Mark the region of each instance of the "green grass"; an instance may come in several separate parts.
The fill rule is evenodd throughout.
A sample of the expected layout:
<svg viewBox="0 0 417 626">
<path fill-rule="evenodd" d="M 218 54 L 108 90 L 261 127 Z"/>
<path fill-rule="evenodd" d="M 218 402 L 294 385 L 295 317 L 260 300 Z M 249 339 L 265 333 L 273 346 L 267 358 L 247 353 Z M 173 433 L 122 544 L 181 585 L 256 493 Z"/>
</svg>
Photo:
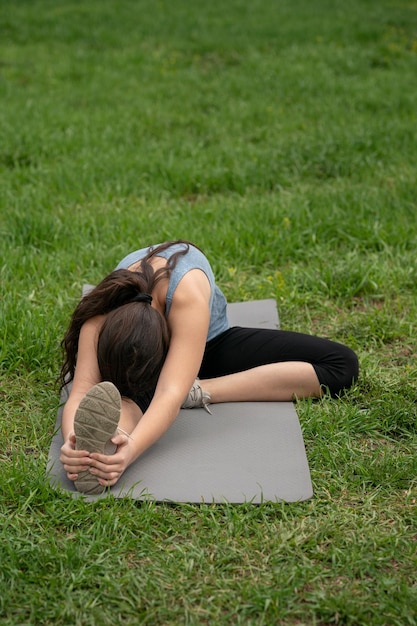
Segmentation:
<svg viewBox="0 0 417 626">
<path fill-rule="evenodd" d="M 413 0 L 254 0 L 250 1 L 111 0 L 24 0 L 1 4 L 0 41 L 0 459 L 0 620 L 5 625 L 203 624 L 416 625 L 416 555 L 417 243 L 416 197 L 417 5 Z M 341 400 L 297 403 L 316 495 L 310 502 L 294 504 L 170 506 L 109 499 L 90 505 L 50 490 L 45 479 L 45 465 L 58 403 L 55 381 L 60 365 L 60 341 L 83 282 L 97 282 L 126 252 L 141 245 L 178 237 L 191 239 L 206 251 L 229 300 L 276 297 L 283 327 L 321 334 L 350 344 L 361 358 L 361 377 L 354 389 Z"/>
</svg>

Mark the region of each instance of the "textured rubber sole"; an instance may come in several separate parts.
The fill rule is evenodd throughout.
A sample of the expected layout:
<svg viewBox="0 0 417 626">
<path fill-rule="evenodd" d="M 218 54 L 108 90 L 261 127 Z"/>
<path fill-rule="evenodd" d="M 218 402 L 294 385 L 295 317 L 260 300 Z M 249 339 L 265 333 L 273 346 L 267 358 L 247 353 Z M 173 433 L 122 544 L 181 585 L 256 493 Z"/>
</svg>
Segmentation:
<svg viewBox="0 0 417 626">
<path fill-rule="evenodd" d="M 75 415 L 74 422 L 74 430 L 76 438 L 76 449 L 105 454 L 114 454 L 117 446 L 110 441 L 116 432 L 120 417 L 121 399 L 118 389 L 110 382 L 106 381 L 96 385 L 90 389 L 81 401 Z M 87 494 L 99 494 L 106 488 L 98 483 L 98 478 L 91 474 L 89 469 L 79 473 L 75 485 L 78 491 Z"/>
</svg>

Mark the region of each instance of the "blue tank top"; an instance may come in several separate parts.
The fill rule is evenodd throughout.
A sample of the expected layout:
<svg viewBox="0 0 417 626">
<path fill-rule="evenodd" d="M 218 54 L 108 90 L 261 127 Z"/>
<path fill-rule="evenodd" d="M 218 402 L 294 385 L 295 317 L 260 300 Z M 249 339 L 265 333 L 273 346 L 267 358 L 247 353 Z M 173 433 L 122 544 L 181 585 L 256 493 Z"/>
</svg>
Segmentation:
<svg viewBox="0 0 417 626">
<path fill-rule="evenodd" d="M 167 318 L 171 307 L 174 293 L 180 281 L 189 270 L 196 269 L 202 270 L 208 278 L 211 289 L 211 293 L 209 302 L 210 312 L 210 320 L 207 338 L 208 342 L 229 328 L 229 323 L 227 317 L 226 304 L 226 298 L 216 284 L 212 269 L 208 260 L 202 252 L 190 244 L 187 253 L 179 257 L 177 263 L 170 276 L 166 300 L 166 307 L 165 314 Z M 144 248 L 133 252 L 128 255 L 121 260 L 115 269 L 126 269 L 146 256 L 151 248 Z M 186 244 L 174 244 L 167 249 L 157 253 L 158 256 L 168 259 L 176 252 L 186 249 Z M 158 246 L 151 246 L 155 248 Z"/>
</svg>

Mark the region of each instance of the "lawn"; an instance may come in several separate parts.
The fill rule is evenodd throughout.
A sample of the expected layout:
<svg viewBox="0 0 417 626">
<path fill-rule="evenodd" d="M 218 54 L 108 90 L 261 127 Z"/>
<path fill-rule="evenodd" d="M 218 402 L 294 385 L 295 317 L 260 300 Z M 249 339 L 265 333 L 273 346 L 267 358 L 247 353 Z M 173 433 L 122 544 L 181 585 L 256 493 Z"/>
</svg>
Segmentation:
<svg viewBox="0 0 417 626">
<path fill-rule="evenodd" d="M 413 0 L 209 0 L 84 0 L 21 0 L 1 3 L 0 38 L 0 460 L 0 621 L 7 625 L 109 626 L 114 624 L 187 625 L 417 625 L 417 488 L 417 360 L 417 174 L 417 3 Z M 327 336 L 350 345 L 360 357 L 361 371 L 357 385 L 341 399 L 297 402 L 315 493 L 313 500 L 296 504 L 228 505 L 165 505 L 107 498 L 92 505 L 49 489 L 44 470 L 58 404 L 57 378 L 61 361 L 60 342 L 83 283 L 99 281 L 128 252 L 143 245 L 176 238 L 191 239 L 208 254 L 223 291 L 231 301 L 275 297 L 283 327 Z"/>
</svg>

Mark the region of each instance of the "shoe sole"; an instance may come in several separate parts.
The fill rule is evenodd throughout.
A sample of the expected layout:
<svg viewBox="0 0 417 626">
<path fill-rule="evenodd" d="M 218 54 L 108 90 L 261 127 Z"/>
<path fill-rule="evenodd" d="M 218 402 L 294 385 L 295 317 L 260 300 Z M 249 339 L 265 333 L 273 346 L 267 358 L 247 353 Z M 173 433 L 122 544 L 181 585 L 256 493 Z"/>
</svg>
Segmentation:
<svg viewBox="0 0 417 626">
<path fill-rule="evenodd" d="M 74 430 L 76 438 L 76 449 L 105 454 L 114 454 L 117 446 L 110 441 L 116 432 L 120 418 L 121 404 L 121 399 L 118 389 L 111 383 L 106 381 L 93 386 L 82 399 L 75 414 L 74 423 Z M 87 494 L 99 494 L 105 489 L 88 469 L 79 473 L 75 485 L 78 491 Z"/>
</svg>

